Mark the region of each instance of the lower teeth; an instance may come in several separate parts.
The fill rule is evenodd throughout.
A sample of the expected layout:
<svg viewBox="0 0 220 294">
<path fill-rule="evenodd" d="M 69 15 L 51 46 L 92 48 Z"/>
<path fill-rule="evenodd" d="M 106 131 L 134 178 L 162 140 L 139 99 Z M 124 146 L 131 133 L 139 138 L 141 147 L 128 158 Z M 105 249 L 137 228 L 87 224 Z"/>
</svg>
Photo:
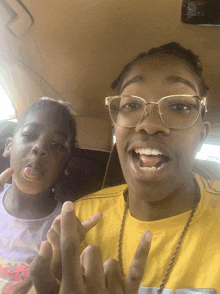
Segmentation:
<svg viewBox="0 0 220 294">
<path fill-rule="evenodd" d="M 155 171 L 161 169 L 165 164 L 166 163 L 162 163 L 159 167 L 153 167 L 155 166 L 151 167 L 140 167 L 141 170 L 146 171 Z"/>
</svg>

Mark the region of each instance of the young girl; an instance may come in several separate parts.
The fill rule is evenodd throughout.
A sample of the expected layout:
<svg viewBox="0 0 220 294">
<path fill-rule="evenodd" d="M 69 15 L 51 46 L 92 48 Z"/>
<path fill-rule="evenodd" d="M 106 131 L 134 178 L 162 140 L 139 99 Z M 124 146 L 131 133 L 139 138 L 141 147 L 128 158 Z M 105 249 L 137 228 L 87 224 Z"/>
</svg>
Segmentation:
<svg viewBox="0 0 220 294">
<path fill-rule="evenodd" d="M 54 184 L 59 181 L 60 177 L 68 174 L 72 164 L 72 154 L 74 149 L 76 137 L 76 126 L 72 111 L 67 103 L 47 98 L 43 98 L 36 103 L 30 106 L 21 117 L 15 130 L 13 138 L 8 138 L 5 146 L 4 157 L 10 156 L 10 163 L 11 169 L 7 171 L 7 176 L 13 173 L 12 185 L 5 184 L 0 196 L 0 293 L 11 293 L 18 287 L 25 283 L 29 275 L 28 271 L 29 265 L 38 252 L 42 240 L 46 240 L 47 233 L 55 217 L 60 214 L 62 202 L 57 201 L 54 196 Z"/>
</svg>

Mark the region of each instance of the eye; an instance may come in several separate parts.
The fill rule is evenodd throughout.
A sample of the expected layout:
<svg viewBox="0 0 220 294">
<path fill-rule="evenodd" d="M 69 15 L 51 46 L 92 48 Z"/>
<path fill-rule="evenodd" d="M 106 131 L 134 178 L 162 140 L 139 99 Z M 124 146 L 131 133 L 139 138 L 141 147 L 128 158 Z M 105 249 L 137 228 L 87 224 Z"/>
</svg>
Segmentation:
<svg viewBox="0 0 220 294">
<path fill-rule="evenodd" d="M 133 111 L 138 109 L 141 108 L 141 105 L 137 103 L 133 102 L 129 102 L 131 103 L 127 103 L 123 105 L 120 107 L 120 111 L 127 111 L 127 112 L 129 111 Z"/>
<path fill-rule="evenodd" d="M 52 141 L 52 143 L 51 143 L 53 148 L 56 149 L 63 149 L 64 148 L 63 144 L 59 143 L 61 142 Z"/>
<path fill-rule="evenodd" d="M 176 104 L 172 106 L 169 107 L 172 109 L 178 112 L 189 112 L 191 111 L 191 107 L 188 105 L 180 104 Z"/>
</svg>

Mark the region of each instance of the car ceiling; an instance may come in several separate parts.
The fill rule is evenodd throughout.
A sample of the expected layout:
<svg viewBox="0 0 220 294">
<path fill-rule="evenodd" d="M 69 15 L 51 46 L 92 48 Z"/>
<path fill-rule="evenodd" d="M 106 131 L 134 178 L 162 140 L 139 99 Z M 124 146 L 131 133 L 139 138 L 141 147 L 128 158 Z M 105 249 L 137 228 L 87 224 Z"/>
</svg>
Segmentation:
<svg viewBox="0 0 220 294">
<path fill-rule="evenodd" d="M 104 104 L 104 96 L 115 94 L 110 90 L 110 85 L 126 63 L 133 59 L 138 53 L 171 41 L 175 41 L 186 47 L 191 49 L 200 56 L 204 70 L 204 77 L 210 88 L 210 96 L 208 100 L 209 113 L 207 117 L 214 127 L 213 138 L 217 140 L 220 132 L 219 114 L 220 104 L 219 94 L 220 90 L 220 27 L 197 26 L 181 23 L 181 12 L 182 0 L 144 0 L 70 0 L 21 0 L 0 0 L 1 36 L 0 40 L 2 63 L 6 73 L 8 86 L 11 98 L 19 114 L 41 96 L 50 96 L 72 102 L 76 115 L 107 120 L 107 110 Z"/>
</svg>

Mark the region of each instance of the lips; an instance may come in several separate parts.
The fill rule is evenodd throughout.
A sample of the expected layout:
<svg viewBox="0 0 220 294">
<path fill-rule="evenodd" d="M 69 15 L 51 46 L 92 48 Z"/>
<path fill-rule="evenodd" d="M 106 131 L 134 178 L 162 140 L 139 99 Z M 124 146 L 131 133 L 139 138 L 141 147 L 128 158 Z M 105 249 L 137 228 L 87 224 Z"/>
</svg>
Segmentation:
<svg viewBox="0 0 220 294">
<path fill-rule="evenodd" d="M 149 139 L 148 142 L 141 141 L 135 142 L 129 146 L 128 151 L 129 158 L 131 168 L 135 174 L 139 178 L 143 180 L 153 180 L 160 179 L 170 172 L 168 170 L 173 165 L 171 164 L 172 160 L 170 154 L 170 152 L 165 149 L 162 144 L 160 144 L 157 142 L 149 142 Z"/>
<path fill-rule="evenodd" d="M 43 175 L 44 171 L 42 167 L 38 162 L 34 161 L 35 162 L 32 162 L 26 165 L 24 169 L 24 173 L 25 177 L 29 178 L 30 179 L 35 179 L 41 177 Z"/>
</svg>

